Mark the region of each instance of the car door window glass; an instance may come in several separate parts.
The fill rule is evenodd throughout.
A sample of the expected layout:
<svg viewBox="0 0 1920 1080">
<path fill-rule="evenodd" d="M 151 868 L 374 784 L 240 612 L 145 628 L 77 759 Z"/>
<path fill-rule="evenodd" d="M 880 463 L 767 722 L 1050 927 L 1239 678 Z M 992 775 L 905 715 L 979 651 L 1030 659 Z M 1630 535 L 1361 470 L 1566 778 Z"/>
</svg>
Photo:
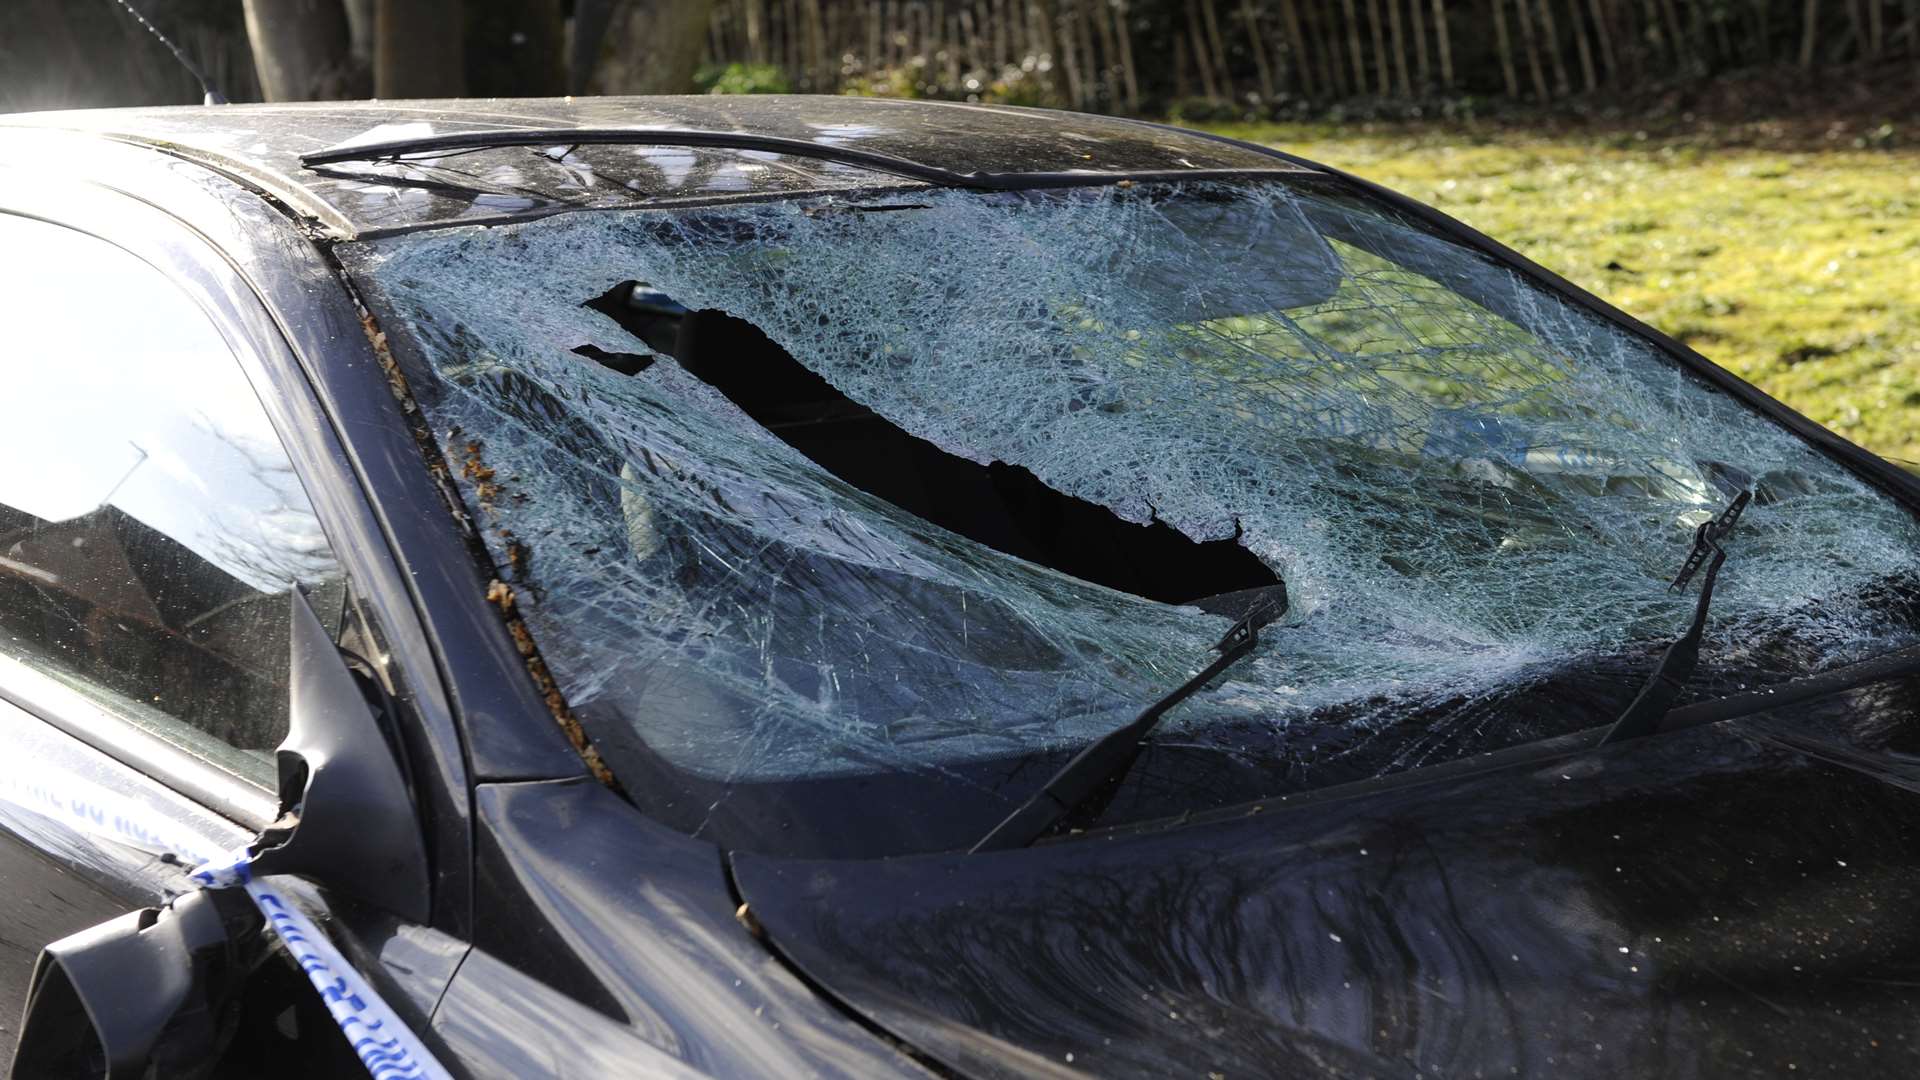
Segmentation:
<svg viewBox="0 0 1920 1080">
<path fill-rule="evenodd" d="M 328 597 L 340 594 L 341 572 L 263 407 L 219 330 L 183 291 L 152 266 L 104 240 L 42 222 L 0 214 L 0 309 L 0 377 L 7 390 L 0 398 L 0 652 L 101 698 L 134 721 L 254 779 L 269 778 L 268 756 L 287 728 L 287 588 L 296 581 Z"/>
</svg>

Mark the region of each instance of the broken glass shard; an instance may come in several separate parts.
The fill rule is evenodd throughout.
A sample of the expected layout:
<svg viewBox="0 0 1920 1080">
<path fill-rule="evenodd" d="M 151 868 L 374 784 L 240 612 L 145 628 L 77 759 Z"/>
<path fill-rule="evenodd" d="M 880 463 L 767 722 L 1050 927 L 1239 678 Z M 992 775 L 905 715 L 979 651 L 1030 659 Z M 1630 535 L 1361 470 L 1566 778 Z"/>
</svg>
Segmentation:
<svg viewBox="0 0 1920 1080">
<path fill-rule="evenodd" d="M 1107 819 L 1175 813 L 1418 766 L 1607 721 L 1624 707 L 1691 601 L 1666 589 L 1674 566 L 1737 474 L 1756 490 L 1705 635 L 1697 698 L 1801 675 L 1909 644 L 1918 531 L 1899 503 L 1636 336 L 1472 252 L 1342 191 L 1293 180 L 985 193 L 927 190 L 890 213 L 840 213 L 835 197 L 557 216 L 508 226 L 451 228 L 345 246 L 343 255 L 390 335 L 486 542 L 556 679 L 629 789 L 652 814 L 732 846 L 796 854 L 878 854 L 970 844 L 1074 752 L 1186 677 L 1226 625 L 1158 558 L 1118 550 L 1114 522 L 1170 534 L 1167 550 L 1202 559 L 1232 590 L 1284 578 L 1294 604 L 1263 650 L 1170 714 Z"/>
</svg>

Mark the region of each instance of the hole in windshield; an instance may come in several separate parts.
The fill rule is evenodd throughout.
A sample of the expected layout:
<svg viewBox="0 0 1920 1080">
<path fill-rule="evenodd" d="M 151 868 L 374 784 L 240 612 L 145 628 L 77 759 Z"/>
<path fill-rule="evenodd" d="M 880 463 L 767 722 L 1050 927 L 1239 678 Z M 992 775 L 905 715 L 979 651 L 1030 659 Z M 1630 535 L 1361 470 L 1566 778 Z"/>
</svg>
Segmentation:
<svg viewBox="0 0 1920 1080">
<path fill-rule="evenodd" d="M 609 315 L 640 340 L 669 352 L 685 368 L 795 450 L 852 486 L 976 543 L 1083 580 L 1159 602 L 1179 604 L 1280 583 L 1279 577 L 1239 542 L 1239 526 L 1231 538 L 1197 542 L 1157 518 L 1144 525 L 1126 521 L 1105 507 L 1055 490 L 1026 468 L 997 460 L 980 463 L 940 449 L 855 401 L 803 365 L 751 323 L 711 309 L 679 314 L 656 303 L 608 302 L 618 288 L 588 304 Z M 615 363 L 612 357 L 630 357 L 589 345 L 573 350 L 625 374 L 644 369 L 641 362 Z M 1073 399 L 1065 409 L 1098 407 Z"/>
<path fill-rule="evenodd" d="M 1911 643 L 1920 533 L 1907 509 L 1644 341 L 1489 260 L 1341 190 L 1265 181 L 992 193 L 928 191 L 910 213 L 839 213 L 834 198 L 597 214 L 385 238 L 340 249 L 382 323 L 504 580 L 566 699 L 633 798 L 653 817 L 731 848 L 799 856 L 872 856 L 970 846 L 1075 754 L 1187 679 L 1223 634 L 1223 616 L 1191 601 L 1283 578 L 1293 606 L 1251 655 L 1168 714 L 1102 820 L 1116 825 L 1400 772 L 1610 721 L 1627 706 L 1694 603 L 1668 587 L 1700 524 L 1726 506 L 1728 476 L 1756 493 L 1739 525 L 1686 701 L 1777 684 Z"/>
</svg>

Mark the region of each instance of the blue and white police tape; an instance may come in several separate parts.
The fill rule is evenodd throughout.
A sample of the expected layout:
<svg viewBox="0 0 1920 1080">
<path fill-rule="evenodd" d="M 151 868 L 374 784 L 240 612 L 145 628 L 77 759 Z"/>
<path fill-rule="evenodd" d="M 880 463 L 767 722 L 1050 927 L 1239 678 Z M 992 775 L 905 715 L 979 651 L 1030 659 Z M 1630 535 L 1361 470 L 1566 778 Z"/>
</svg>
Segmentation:
<svg viewBox="0 0 1920 1080">
<path fill-rule="evenodd" d="M 247 849 L 211 858 L 206 840 L 190 829 L 168 820 L 134 798 L 61 770 L 41 770 L 18 760 L 0 759 L 0 800 L 81 832 L 200 867 L 191 876 L 205 888 L 242 887 L 262 914 L 267 925 L 308 977 L 373 1080 L 451 1080 L 449 1075 L 411 1031 L 283 891 L 251 876 Z"/>
<path fill-rule="evenodd" d="M 243 887 L 320 995 L 335 1021 L 374 1080 L 451 1080 L 447 1072 L 308 918 L 274 888 L 251 876 L 248 851 L 244 848 L 227 857 L 206 863 L 192 873 L 193 879 L 208 888 Z"/>
<path fill-rule="evenodd" d="M 207 843 L 189 829 L 155 815 L 150 809 L 122 794 L 60 770 L 39 769 L 14 757 L 0 760 L 0 800 L 82 833 L 103 837 L 151 854 L 171 855 L 190 866 L 207 860 Z"/>
</svg>

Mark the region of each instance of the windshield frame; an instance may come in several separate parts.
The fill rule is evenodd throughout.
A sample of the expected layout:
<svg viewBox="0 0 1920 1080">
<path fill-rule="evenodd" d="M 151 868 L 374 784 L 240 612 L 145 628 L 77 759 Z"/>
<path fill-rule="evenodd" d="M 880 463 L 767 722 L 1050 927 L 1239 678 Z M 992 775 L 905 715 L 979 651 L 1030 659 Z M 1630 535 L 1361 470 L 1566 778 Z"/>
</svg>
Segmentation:
<svg viewBox="0 0 1920 1080">
<path fill-rule="evenodd" d="M 1286 173 L 1284 177 L 1265 172 L 1236 174 L 1234 179 L 1269 182 L 1280 180 L 1292 187 L 1350 198 L 1441 239 L 1483 256 L 1514 273 L 1522 281 L 1626 333 L 1778 425 L 1912 513 L 1920 513 L 1920 480 L 1802 416 L 1684 345 L 1442 213 L 1360 179 L 1315 165 L 1321 174 Z M 805 191 L 775 195 L 687 200 L 670 206 L 613 208 L 635 213 L 683 213 L 705 206 L 772 201 L 805 201 L 815 196 Z M 583 729 L 556 710 L 563 727 L 603 780 L 611 780 Z M 1016 191 L 1106 186 L 1115 182 L 1111 176 L 1072 176 L 1012 189 Z M 469 544 L 484 576 L 496 577 L 501 571 L 480 543 Z M 1447 282 L 1446 287 L 1497 314 L 1500 310 L 1463 283 Z M 1384 781 L 1464 763 L 1465 758 L 1376 777 Z M 468 220 L 394 231 L 415 232 L 483 224 Z M 883 186 L 872 193 L 884 197 L 910 196 L 912 190 Z M 1134 819 L 1113 829 L 1132 829 L 1152 824 L 1148 819 Z M 564 693 L 550 681 L 538 687 L 545 694 Z M 1519 752 L 1539 742 L 1520 743 L 1497 753 Z M 1382 251 L 1381 256 L 1418 274 L 1425 271 L 1401 263 Z M 1191 181 L 1203 178 L 1182 173 L 1165 179 Z M 1550 743 L 1580 735 L 1585 731 L 1541 740 Z M 1333 785 L 1341 789 L 1373 782 L 1360 781 Z M 412 347 L 404 335 L 397 335 L 403 351 Z M 855 193 L 843 190 L 831 193 L 844 199 Z M 522 624 L 514 636 L 532 635 Z M 438 447 L 451 461 L 454 455 L 447 447 Z M 1209 809 L 1207 817 L 1228 812 Z M 397 367 L 392 377 L 405 380 Z M 554 213 L 586 212 L 562 209 Z"/>
</svg>

